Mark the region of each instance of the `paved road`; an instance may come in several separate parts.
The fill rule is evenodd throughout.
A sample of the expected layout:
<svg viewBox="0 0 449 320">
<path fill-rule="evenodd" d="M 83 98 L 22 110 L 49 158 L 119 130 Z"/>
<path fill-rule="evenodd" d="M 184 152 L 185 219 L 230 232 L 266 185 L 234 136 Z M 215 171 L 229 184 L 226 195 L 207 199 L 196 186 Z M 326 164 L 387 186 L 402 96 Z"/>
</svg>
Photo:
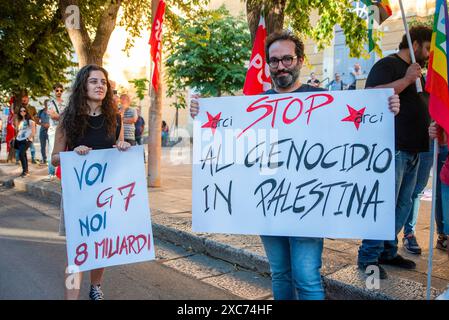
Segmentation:
<svg viewBox="0 0 449 320">
<path fill-rule="evenodd" d="M 44 214 L 39 210 L 24 203 L 15 195 L 13 190 L 0 189 L 0 299 L 63 299 L 63 293 L 65 254 L 65 244 L 64 238 L 57 236 L 58 221 Z M 107 299 L 238 299 L 238 297 L 166 266 L 157 261 L 124 266 L 112 267 L 106 270 L 103 288 Z M 86 273 L 83 283 L 81 298 L 88 299 L 88 278 Z"/>
</svg>

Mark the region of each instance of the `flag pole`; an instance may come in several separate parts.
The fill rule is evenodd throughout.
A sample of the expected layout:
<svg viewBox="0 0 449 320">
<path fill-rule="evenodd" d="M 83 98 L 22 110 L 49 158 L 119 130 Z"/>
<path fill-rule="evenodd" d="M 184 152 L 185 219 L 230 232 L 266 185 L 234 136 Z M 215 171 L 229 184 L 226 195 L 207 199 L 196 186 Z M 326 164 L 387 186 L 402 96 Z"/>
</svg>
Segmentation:
<svg viewBox="0 0 449 320">
<path fill-rule="evenodd" d="M 428 266 L 427 273 L 427 284 L 426 299 L 430 301 L 431 287 L 431 282 L 433 263 L 433 252 L 434 232 L 435 226 L 434 226 L 437 196 L 437 178 L 438 156 L 439 146 L 437 137 L 434 139 L 433 156 L 432 181 L 432 199 L 431 212 L 430 225 L 429 248 Z"/>
<path fill-rule="evenodd" d="M 412 63 L 416 63 L 416 60 L 414 52 L 410 34 L 407 22 L 404 8 L 402 2 L 402 0 L 399 0 L 400 7 L 404 26 L 406 32 L 406 36 L 410 53 Z M 419 77 L 416 81 L 416 88 L 418 93 L 424 92 L 423 91 L 422 86 L 420 78 Z"/>
</svg>

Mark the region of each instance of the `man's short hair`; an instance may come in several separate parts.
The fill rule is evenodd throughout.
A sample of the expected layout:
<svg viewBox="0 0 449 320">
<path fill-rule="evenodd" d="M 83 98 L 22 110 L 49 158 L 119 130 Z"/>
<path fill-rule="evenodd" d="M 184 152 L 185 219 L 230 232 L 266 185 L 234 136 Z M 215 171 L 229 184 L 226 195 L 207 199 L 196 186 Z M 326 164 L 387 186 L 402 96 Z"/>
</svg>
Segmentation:
<svg viewBox="0 0 449 320">
<path fill-rule="evenodd" d="M 295 45 L 295 53 L 298 58 L 298 60 L 302 58 L 304 58 L 304 44 L 302 40 L 297 36 L 290 31 L 286 30 L 284 30 L 279 32 L 275 32 L 269 35 L 266 40 L 266 55 L 267 61 L 269 58 L 269 49 L 272 44 L 277 41 L 292 41 Z"/>
<path fill-rule="evenodd" d="M 411 28 L 410 27 L 410 32 L 411 42 L 417 41 L 420 46 L 422 46 L 424 42 L 431 42 L 432 34 L 432 29 L 424 25 L 418 25 Z M 400 44 L 399 43 L 399 48 L 400 50 L 404 49 L 408 49 L 409 47 L 406 35 L 404 35 Z"/>
<path fill-rule="evenodd" d="M 53 90 L 57 89 L 58 88 L 64 89 L 63 85 L 61 83 L 57 83 L 53 86 Z"/>
</svg>

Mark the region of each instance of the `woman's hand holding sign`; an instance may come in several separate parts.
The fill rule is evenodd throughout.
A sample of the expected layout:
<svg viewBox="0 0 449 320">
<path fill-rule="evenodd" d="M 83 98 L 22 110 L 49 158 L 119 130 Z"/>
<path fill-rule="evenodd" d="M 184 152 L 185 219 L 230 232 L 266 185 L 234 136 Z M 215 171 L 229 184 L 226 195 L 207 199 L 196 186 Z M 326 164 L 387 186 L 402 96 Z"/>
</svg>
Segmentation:
<svg viewBox="0 0 449 320">
<path fill-rule="evenodd" d="M 118 149 L 120 151 L 124 151 L 128 150 L 131 146 L 131 144 L 125 141 L 118 141 L 116 145 L 113 146 Z"/>
<path fill-rule="evenodd" d="M 82 155 L 87 155 L 92 148 L 86 147 L 88 146 L 81 145 L 77 147 L 74 150 L 77 154 Z"/>
</svg>

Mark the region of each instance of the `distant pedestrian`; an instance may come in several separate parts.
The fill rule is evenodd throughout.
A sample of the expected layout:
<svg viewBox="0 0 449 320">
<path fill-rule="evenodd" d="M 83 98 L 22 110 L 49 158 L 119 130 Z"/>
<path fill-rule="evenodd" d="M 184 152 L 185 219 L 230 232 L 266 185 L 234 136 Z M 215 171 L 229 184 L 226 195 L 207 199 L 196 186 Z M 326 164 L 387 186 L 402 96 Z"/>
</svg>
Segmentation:
<svg viewBox="0 0 449 320">
<path fill-rule="evenodd" d="M 80 155 L 87 155 L 90 150 L 107 149 L 115 146 L 122 151 L 127 150 L 131 145 L 123 140 L 123 128 L 120 117 L 113 101 L 113 95 L 108 78 L 107 70 L 95 65 L 87 65 L 78 72 L 68 104 L 62 115 L 57 129 L 54 149 L 52 155 L 52 162 L 54 166 L 60 165 L 60 153 L 66 150 L 74 151 Z M 104 268 L 89 271 L 91 284 L 89 296 L 91 300 L 103 300 L 104 296 L 101 287 L 104 272 Z M 82 273 L 76 273 L 76 284 L 75 289 L 65 288 L 65 299 L 78 299 L 82 276 Z M 65 221 L 63 207 L 61 203 L 60 235 L 65 236 Z"/>
<path fill-rule="evenodd" d="M 39 111 L 38 114 L 38 125 L 40 126 L 39 135 L 39 139 L 41 148 L 42 164 L 46 164 L 47 162 L 47 155 L 46 150 L 48 139 L 48 129 L 50 125 L 50 118 L 47 112 L 48 110 L 48 105 L 49 99 L 44 100 L 44 108 Z"/>
<path fill-rule="evenodd" d="M 135 124 L 138 118 L 137 113 L 135 109 L 130 107 L 131 103 L 130 97 L 126 94 L 122 94 L 120 97 L 120 112 L 123 120 L 124 132 L 124 140 L 129 143 L 133 146 L 136 145 L 135 130 L 136 132 Z"/>
<path fill-rule="evenodd" d="M 29 104 L 29 98 L 28 94 L 24 94 L 22 97 L 21 103 L 21 107 L 22 107 L 26 108 L 31 120 L 36 124 L 38 122 L 37 111 L 35 107 Z M 36 151 L 33 143 L 31 143 L 29 147 L 31 154 L 31 160 L 33 164 L 37 163 L 35 156 Z M 18 153 L 16 150 L 16 155 L 18 155 Z"/>
<path fill-rule="evenodd" d="M 137 109 L 138 118 L 136 122 L 135 123 L 135 136 L 136 142 L 138 145 L 142 145 L 143 144 L 142 139 L 144 132 L 145 125 L 145 121 L 143 117 L 141 115 L 141 108 Z"/>
<path fill-rule="evenodd" d="M 328 90 L 333 91 L 341 90 L 345 90 L 347 89 L 347 85 L 342 81 L 341 76 L 339 73 L 335 73 L 335 77 L 334 80 L 331 81 L 328 86 Z"/>
<path fill-rule="evenodd" d="M 66 103 L 62 97 L 64 89 L 62 84 L 58 83 L 53 86 L 55 98 L 51 99 L 48 103 L 48 114 L 50 118 L 48 132 L 48 151 L 51 157 L 54 146 L 57 126 L 58 126 L 60 120 L 60 116 L 66 107 Z M 52 181 L 55 177 L 55 168 L 50 161 L 48 165 L 48 177 L 43 181 Z"/>
<path fill-rule="evenodd" d="M 22 172 L 20 176 L 24 177 L 29 175 L 27 155 L 26 154 L 27 149 L 32 145 L 36 130 L 35 123 L 32 119 L 28 111 L 25 107 L 20 107 L 16 125 L 17 131 L 17 135 L 16 133 L 14 148 L 19 151 L 19 157 L 22 167 Z"/>
<path fill-rule="evenodd" d="M 311 72 L 310 77 L 310 78 L 307 82 L 307 84 L 315 87 L 320 87 L 321 82 L 318 80 L 314 72 Z"/>
<path fill-rule="evenodd" d="M 161 142 L 162 146 L 166 146 L 168 145 L 169 129 L 168 125 L 167 125 L 166 121 L 162 121 L 161 136 L 162 141 Z"/>
</svg>

